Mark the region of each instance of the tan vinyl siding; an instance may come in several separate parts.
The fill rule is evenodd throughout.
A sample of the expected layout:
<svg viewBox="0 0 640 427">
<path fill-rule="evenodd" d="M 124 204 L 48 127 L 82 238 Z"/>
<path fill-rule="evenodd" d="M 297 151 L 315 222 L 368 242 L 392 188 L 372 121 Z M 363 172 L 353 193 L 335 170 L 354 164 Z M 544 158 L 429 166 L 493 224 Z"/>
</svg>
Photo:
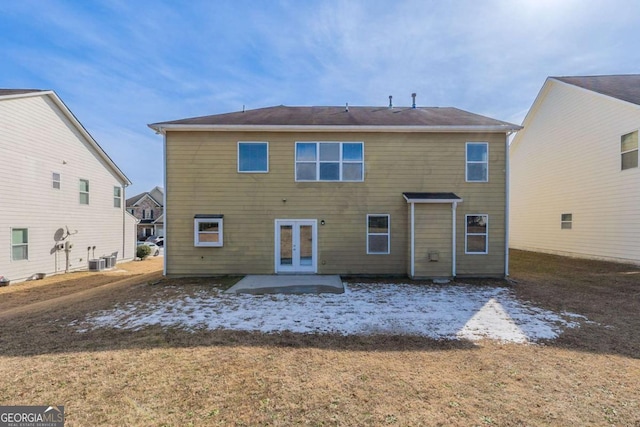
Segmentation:
<svg viewBox="0 0 640 427">
<path fill-rule="evenodd" d="M 56 231 L 69 229 L 74 234 L 69 240 L 75 245 L 70 253 L 70 266 L 71 270 L 87 268 L 87 257 L 109 255 L 118 251 L 118 261 L 123 259 L 123 251 L 135 244 L 133 239 L 129 240 L 130 244 L 123 244 L 123 236 L 127 231 L 124 225 L 124 207 L 113 208 L 113 187 L 124 185 L 110 171 L 84 138 L 60 111 L 56 104 L 45 95 L 0 101 L 0 157 L 7 168 L 0 183 L 0 203 L 2 210 L 0 221 L 0 273 L 13 281 L 25 279 L 35 273 L 50 274 L 65 271 L 65 252 L 54 250 Z M 29 229 L 29 261 L 12 261 L 10 253 L 10 231 L 12 227 Z M 90 184 L 89 205 L 79 205 L 79 179 L 88 179 Z M 51 175 L 55 172 L 60 174 L 60 189 L 53 188 Z M 130 260 L 134 256 L 130 249 L 124 256 Z"/>
<path fill-rule="evenodd" d="M 416 204 L 415 209 L 415 232 L 417 239 L 415 245 L 415 277 L 449 277 L 452 273 L 452 210 L 450 204 Z M 438 253 L 438 261 L 429 261 L 429 253 Z"/>
<path fill-rule="evenodd" d="M 640 129 L 640 111 L 637 106 L 569 85 L 550 80 L 545 86 L 525 123 L 525 129 L 515 138 L 511 148 L 511 223 L 510 246 L 515 248 L 621 261 L 640 262 L 640 223 L 637 219 L 640 199 L 640 170 L 636 168 L 621 171 L 621 135 Z M 561 229 L 561 214 L 572 213 L 572 230 Z"/>
<path fill-rule="evenodd" d="M 465 200 L 458 207 L 459 252 L 458 263 L 461 272 L 473 274 L 474 268 L 480 268 L 484 274 L 501 275 L 504 270 L 504 240 L 499 250 L 499 239 L 505 236 L 496 230 L 504 225 L 504 168 L 505 134 L 331 133 L 171 132 L 166 135 L 167 186 L 166 225 L 167 249 L 167 273 L 171 275 L 249 273 L 274 273 L 274 219 L 318 219 L 318 274 L 406 274 L 408 270 L 408 205 L 402 196 L 402 192 L 454 192 Z M 364 182 L 294 182 L 294 150 L 296 141 L 349 141 L 364 142 L 365 174 Z M 464 255 L 464 214 L 478 212 L 494 215 L 496 233 L 491 236 L 496 254 L 479 261 Z M 269 174 L 237 174 L 237 141 L 260 140 L 269 142 Z M 224 214 L 224 246 L 220 248 L 196 248 L 193 244 L 193 217 L 197 214 Z M 465 183 L 465 143 L 469 141 L 486 141 L 490 143 L 489 183 Z M 366 214 L 389 214 L 391 218 L 391 253 L 387 255 L 366 255 Z"/>
</svg>

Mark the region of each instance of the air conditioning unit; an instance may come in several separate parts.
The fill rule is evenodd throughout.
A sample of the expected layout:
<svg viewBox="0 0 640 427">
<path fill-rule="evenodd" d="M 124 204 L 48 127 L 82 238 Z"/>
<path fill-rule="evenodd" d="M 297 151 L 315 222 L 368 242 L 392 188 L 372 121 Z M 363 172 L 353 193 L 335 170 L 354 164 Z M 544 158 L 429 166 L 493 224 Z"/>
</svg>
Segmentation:
<svg viewBox="0 0 640 427">
<path fill-rule="evenodd" d="M 116 263 L 116 257 L 114 256 L 105 256 L 101 257 L 101 260 L 104 260 L 105 264 L 105 268 L 109 269 L 110 268 L 114 268 Z"/>
<path fill-rule="evenodd" d="M 92 259 L 88 261 L 89 263 L 89 270 L 92 271 L 100 271 L 104 269 L 105 269 L 105 260 L 101 258 L 102 259 Z"/>
</svg>

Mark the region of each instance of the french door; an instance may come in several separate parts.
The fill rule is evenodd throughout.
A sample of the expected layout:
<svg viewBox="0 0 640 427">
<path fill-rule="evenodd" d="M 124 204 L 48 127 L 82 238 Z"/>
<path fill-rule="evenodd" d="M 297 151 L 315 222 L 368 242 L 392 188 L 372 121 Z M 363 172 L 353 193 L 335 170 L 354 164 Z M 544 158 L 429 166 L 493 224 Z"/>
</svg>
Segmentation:
<svg viewBox="0 0 640 427">
<path fill-rule="evenodd" d="M 317 220 L 275 220 L 275 258 L 276 262 L 275 269 L 276 273 L 317 273 Z"/>
</svg>

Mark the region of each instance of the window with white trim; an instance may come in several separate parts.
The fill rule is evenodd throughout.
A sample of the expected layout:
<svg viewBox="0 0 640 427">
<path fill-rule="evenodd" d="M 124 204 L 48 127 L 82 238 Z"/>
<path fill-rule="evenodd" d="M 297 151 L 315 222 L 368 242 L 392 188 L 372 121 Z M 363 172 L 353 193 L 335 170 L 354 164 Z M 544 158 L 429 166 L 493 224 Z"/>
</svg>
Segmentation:
<svg viewBox="0 0 640 427">
<path fill-rule="evenodd" d="M 56 189 L 60 189 L 61 187 L 61 177 L 60 173 L 53 172 L 52 175 L 52 188 Z"/>
<path fill-rule="evenodd" d="M 367 214 L 367 254 L 390 254 L 390 214 Z"/>
<path fill-rule="evenodd" d="M 572 229 L 572 215 L 573 214 L 570 213 L 566 214 L 561 214 L 561 229 Z"/>
<path fill-rule="evenodd" d="M 121 187 L 115 186 L 114 185 L 113 192 L 113 206 L 116 208 L 120 208 L 122 203 L 122 191 Z"/>
<path fill-rule="evenodd" d="M 488 143 L 484 142 L 466 142 L 466 182 L 488 182 Z"/>
<path fill-rule="evenodd" d="M 638 131 L 635 131 L 621 136 L 621 170 L 624 170 L 638 167 Z"/>
<path fill-rule="evenodd" d="M 12 228 L 11 232 L 12 256 L 12 260 L 15 261 L 28 260 L 28 228 Z"/>
<path fill-rule="evenodd" d="M 364 180 L 364 142 L 296 142 L 295 157 L 295 181 L 343 181 L 360 182 Z"/>
<path fill-rule="evenodd" d="M 467 214 L 465 218 L 466 227 L 465 232 L 465 254 L 488 254 L 488 215 L 484 214 Z"/>
<path fill-rule="evenodd" d="M 194 246 L 201 247 L 219 247 L 223 246 L 223 218 L 220 216 L 197 217 L 194 220 Z"/>
<path fill-rule="evenodd" d="M 238 160 L 238 173 L 267 173 L 269 168 L 268 163 L 268 142 L 257 142 L 239 141 L 237 150 Z"/>
<path fill-rule="evenodd" d="M 88 205 L 89 203 L 89 180 L 81 179 L 79 181 L 79 203 L 81 204 Z"/>
</svg>

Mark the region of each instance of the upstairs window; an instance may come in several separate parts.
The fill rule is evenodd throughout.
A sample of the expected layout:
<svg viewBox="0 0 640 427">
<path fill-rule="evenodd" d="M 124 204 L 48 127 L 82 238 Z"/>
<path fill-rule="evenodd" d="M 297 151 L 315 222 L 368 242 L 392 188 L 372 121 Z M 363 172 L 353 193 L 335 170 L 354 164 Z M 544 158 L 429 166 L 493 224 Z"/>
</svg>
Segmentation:
<svg viewBox="0 0 640 427">
<path fill-rule="evenodd" d="M 12 261 L 28 260 L 28 229 L 24 228 L 15 228 L 11 230 L 12 242 Z"/>
<path fill-rule="evenodd" d="M 238 142 L 238 173 L 268 173 L 268 142 Z"/>
<path fill-rule="evenodd" d="M 390 254 L 390 215 L 386 214 L 371 214 L 367 216 L 367 254 Z"/>
<path fill-rule="evenodd" d="M 484 214 L 472 214 L 465 216 L 466 223 L 465 244 L 465 254 L 488 254 L 488 215 Z"/>
<path fill-rule="evenodd" d="M 621 170 L 624 170 L 638 167 L 638 131 L 635 131 L 621 136 Z"/>
<path fill-rule="evenodd" d="M 57 173 L 53 172 L 52 175 L 52 188 L 56 189 L 60 189 L 61 187 L 61 177 L 60 173 Z"/>
<path fill-rule="evenodd" d="M 113 192 L 113 204 L 115 208 L 120 208 L 121 206 L 121 202 L 122 198 L 121 191 L 122 191 L 121 187 L 115 186 L 114 185 Z"/>
<path fill-rule="evenodd" d="M 80 179 L 79 182 L 79 203 L 81 204 L 88 205 L 89 203 L 89 181 L 84 179 Z"/>
<path fill-rule="evenodd" d="M 194 246 L 201 247 L 223 247 L 223 220 L 222 215 L 197 215 L 194 219 Z"/>
<path fill-rule="evenodd" d="M 295 156 L 295 181 L 346 181 L 359 182 L 364 180 L 364 144 L 360 142 L 297 142 Z"/>
<path fill-rule="evenodd" d="M 572 216 L 571 212 L 566 214 L 561 214 L 561 229 L 572 229 Z"/>
<path fill-rule="evenodd" d="M 468 142 L 466 145 L 466 182 L 488 182 L 488 143 L 484 142 Z"/>
</svg>

